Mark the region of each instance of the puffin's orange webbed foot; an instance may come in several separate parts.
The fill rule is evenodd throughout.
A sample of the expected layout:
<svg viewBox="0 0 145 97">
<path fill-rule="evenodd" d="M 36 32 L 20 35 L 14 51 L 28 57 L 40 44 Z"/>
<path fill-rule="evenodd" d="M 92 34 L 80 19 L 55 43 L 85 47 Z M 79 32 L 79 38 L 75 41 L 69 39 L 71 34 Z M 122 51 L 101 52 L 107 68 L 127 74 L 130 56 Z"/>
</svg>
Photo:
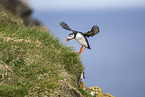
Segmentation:
<svg viewBox="0 0 145 97">
<path fill-rule="evenodd" d="M 81 48 L 79 52 L 80 55 L 86 47 L 83 48 L 83 46 Z M 83 49 L 82 49 L 83 48 Z"/>
<path fill-rule="evenodd" d="M 81 54 L 83 46 L 80 48 L 79 54 Z"/>
</svg>

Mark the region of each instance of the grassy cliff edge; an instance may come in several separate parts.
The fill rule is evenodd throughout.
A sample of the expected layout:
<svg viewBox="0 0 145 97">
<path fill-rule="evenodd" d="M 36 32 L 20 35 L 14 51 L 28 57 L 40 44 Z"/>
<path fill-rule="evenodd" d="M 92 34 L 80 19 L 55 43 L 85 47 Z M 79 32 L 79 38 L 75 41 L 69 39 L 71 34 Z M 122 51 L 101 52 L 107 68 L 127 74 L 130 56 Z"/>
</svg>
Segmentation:
<svg viewBox="0 0 145 97">
<path fill-rule="evenodd" d="M 28 27 L 24 26 L 22 20 L 15 16 L 14 16 L 7 11 L 5 11 L 1 9 L 0 12 L 0 81 L 1 79 L 0 88 L 0 96 L 35 96 L 43 96 L 47 95 L 52 96 L 66 96 L 81 95 L 77 87 L 78 79 L 80 74 L 83 70 L 84 69 L 77 53 L 73 52 L 73 49 L 69 47 L 64 46 L 57 38 L 54 38 L 52 34 L 42 26 L 34 27 Z"/>
<path fill-rule="evenodd" d="M 74 52 L 73 49 L 62 44 L 58 38 L 54 38 L 54 36 L 43 26 L 31 27 L 27 26 L 27 27 L 24 25 L 22 20 L 16 16 L 13 15 L 9 12 L 0 8 L 0 96 L 4 97 L 13 96 L 32 96 L 65 97 L 84 97 L 82 96 L 88 97 L 92 95 L 86 91 L 88 90 L 84 90 L 80 89 L 79 84 L 80 79 L 79 79 L 81 74 L 84 70 L 84 66 L 83 66 L 78 53 Z M 112 96 L 107 96 L 110 97 L 114 97 Z M 102 93 L 101 91 L 100 96 Z"/>
</svg>

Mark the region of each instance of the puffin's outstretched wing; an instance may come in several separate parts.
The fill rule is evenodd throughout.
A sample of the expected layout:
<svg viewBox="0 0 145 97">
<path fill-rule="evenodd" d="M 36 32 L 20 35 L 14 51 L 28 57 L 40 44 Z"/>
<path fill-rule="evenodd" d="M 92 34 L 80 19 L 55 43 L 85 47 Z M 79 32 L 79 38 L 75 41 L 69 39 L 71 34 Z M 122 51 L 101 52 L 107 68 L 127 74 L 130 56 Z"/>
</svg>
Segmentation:
<svg viewBox="0 0 145 97">
<path fill-rule="evenodd" d="M 91 30 L 92 31 L 85 32 L 87 33 L 81 33 L 85 36 L 90 37 L 91 36 L 92 37 L 97 34 L 100 32 L 98 31 L 100 31 L 98 26 L 96 25 L 94 25 Z M 60 22 L 62 23 L 59 23 L 61 27 L 65 29 L 73 32 L 74 33 L 79 32 L 81 31 L 76 31 L 71 29 L 65 22 Z"/>
<path fill-rule="evenodd" d="M 61 27 L 67 30 L 72 31 L 74 31 L 64 22 L 60 22 L 62 23 L 59 23 Z"/>
<path fill-rule="evenodd" d="M 100 31 L 98 26 L 96 25 L 94 25 L 91 30 L 92 31 L 89 31 L 85 33 L 82 34 L 85 36 L 90 37 L 91 36 L 92 37 L 97 34 L 100 32 L 98 31 Z"/>
</svg>

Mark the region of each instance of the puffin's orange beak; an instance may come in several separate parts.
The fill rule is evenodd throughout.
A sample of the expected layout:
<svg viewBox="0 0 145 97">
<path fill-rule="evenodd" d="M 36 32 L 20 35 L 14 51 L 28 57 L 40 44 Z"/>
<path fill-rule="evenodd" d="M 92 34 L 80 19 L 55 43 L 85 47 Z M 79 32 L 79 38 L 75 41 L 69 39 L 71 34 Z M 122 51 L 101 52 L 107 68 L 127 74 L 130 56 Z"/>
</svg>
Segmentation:
<svg viewBox="0 0 145 97">
<path fill-rule="evenodd" d="M 66 42 L 68 42 L 69 41 L 67 37 Z"/>
</svg>

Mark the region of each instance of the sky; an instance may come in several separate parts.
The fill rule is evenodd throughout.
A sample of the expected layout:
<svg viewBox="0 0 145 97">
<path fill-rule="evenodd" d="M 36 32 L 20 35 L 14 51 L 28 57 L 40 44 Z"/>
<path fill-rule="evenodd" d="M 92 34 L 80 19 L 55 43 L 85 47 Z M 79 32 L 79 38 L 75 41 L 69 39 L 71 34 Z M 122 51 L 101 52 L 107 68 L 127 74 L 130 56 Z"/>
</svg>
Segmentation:
<svg viewBox="0 0 145 97">
<path fill-rule="evenodd" d="M 40 0 L 42 1 L 38 0 L 29 0 L 29 1 L 34 9 L 35 8 L 46 10 L 46 9 L 49 10 L 77 10 L 75 9 L 81 10 L 96 9 L 106 9 L 110 8 L 108 9 L 123 8 L 121 9 L 130 8 L 141 8 L 145 6 L 145 0 L 42 0 L 44 1 Z"/>
<path fill-rule="evenodd" d="M 66 43 L 65 40 L 69 33 L 68 31 L 63 29 L 59 26 L 59 22 L 63 21 L 67 23 L 72 29 L 84 32 L 90 30 L 93 25 L 96 24 L 100 27 L 100 33 L 88 39 L 89 43 L 91 47 L 91 50 L 85 49 L 80 56 L 84 66 L 85 66 L 85 73 L 86 79 L 82 81 L 89 87 L 96 86 L 100 87 L 105 93 L 110 93 L 117 97 L 144 97 L 145 83 L 145 59 L 144 61 L 145 55 L 145 37 L 144 39 L 145 33 L 145 0 L 58 0 L 43 0 L 43 2 L 39 0 L 30 0 L 30 4 L 31 4 L 34 11 L 33 13 L 33 17 L 40 21 L 57 37 L 62 41 L 65 45 L 73 47 L 76 52 L 78 52 L 81 46 L 74 39 Z"/>
</svg>

